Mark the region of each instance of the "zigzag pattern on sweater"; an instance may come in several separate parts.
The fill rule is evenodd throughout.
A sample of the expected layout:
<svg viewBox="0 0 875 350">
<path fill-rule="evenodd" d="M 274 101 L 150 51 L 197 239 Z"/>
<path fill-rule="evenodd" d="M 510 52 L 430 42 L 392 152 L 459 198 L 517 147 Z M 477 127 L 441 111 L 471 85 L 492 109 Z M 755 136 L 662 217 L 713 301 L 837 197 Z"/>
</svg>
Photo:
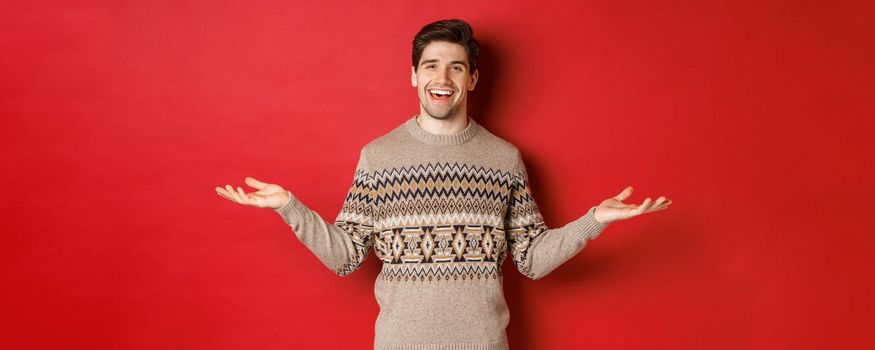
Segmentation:
<svg viewBox="0 0 875 350">
<path fill-rule="evenodd" d="M 424 214 L 413 214 L 383 218 L 378 222 L 380 226 L 375 226 L 375 230 L 380 231 L 393 228 L 415 226 L 419 225 L 424 226 L 442 226 L 456 224 L 461 222 L 498 227 L 502 225 L 501 218 L 495 215 L 462 212 L 458 213 L 447 213 L 442 215 Z"/>
<path fill-rule="evenodd" d="M 377 207 L 375 214 L 378 218 L 402 215 L 422 213 L 439 214 L 448 214 L 464 212 L 485 213 L 494 214 L 503 212 L 504 204 L 498 201 L 475 198 L 454 198 L 437 197 L 433 198 L 422 198 L 386 203 Z"/>
<path fill-rule="evenodd" d="M 515 173 L 478 166 L 454 163 L 428 163 L 418 165 L 387 169 L 370 173 L 363 170 L 357 170 L 343 207 L 335 222 L 352 237 L 355 253 L 338 273 L 345 274 L 356 269 L 372 247 L 385 266 L 392 265 L 407 266 L 403 269 L 390 270 L 392 280 L 466 278 L 495 277 L 481 269 L 472 269 L 470 263 L 491 264 L 496 270 L 508 252 L 508 244 L 515 264 L 524 269 L 529 243 L 547 230 L 531 194 L 525 172 Z"/>
<path fill-rule="evenodd" d="M 406 167 L 387 169 L 375 172 L 372 176 L 374 188 L 376 192 L 374 205 L 380 205 L 406 199 L 427 198 L 475 198 L 483 200 L 492 200 L 507 203 L 508 192 L 514 179 L 511 173 L 484 167 L 455 163 L 428 163 Z"/>
<path fill-rule="evenodd" d="M 373 193 L 368 174 L 363 170 L 359 169 L 355 171 L 353 182 L 344 201 L 343 206 L 335 221 L 336 223 L 341 222 L 357 223 L 364 225 L 372 225 L 373 219 Z"/>
<path fill-rule="evenodd" d="M 454 263 L 452 264 L 420 264 L 384 265 L 380 274 L 379 278 L 391 281 L 418 281 L 465 280 L 489 278 L 498 278 L 502 273 L 498 264 L 492 263 Z"/>
</svg>

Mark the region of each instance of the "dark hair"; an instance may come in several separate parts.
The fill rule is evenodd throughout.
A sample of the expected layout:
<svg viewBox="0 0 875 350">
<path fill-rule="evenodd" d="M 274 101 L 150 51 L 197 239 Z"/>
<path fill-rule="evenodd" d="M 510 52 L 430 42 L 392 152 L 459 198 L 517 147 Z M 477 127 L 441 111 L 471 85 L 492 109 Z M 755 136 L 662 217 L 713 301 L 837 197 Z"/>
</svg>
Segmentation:
<svg viewBox="0 0 875 350">
<path fill-rule="evenodd" d="M 473 75 L 476 68 L 479 55 L 479 47 L 477 42 L 473 35 L 473 30 L 467 22 L 459 19 L 447 19 L 433 22 L 424 26 L 416 35 L 413 42 L 412 62 L 414 69 L 418 69 L 418 65 L 424 48 L 430 43 L 434 41 L 444 41 L 461 45 L 465 48 L 467 53 L 469 66 L 469 74 Z"/>
</svg>

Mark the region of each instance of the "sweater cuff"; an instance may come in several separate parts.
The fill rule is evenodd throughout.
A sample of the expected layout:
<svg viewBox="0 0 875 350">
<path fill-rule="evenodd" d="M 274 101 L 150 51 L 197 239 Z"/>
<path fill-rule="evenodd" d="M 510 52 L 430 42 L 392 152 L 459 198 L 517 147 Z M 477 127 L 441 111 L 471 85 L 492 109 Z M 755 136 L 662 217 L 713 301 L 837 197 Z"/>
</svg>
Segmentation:
<svg viewBox="0 0 875 350">
<path fill-rule="evenodd" d="M 579 236 L 581 239 L 592 240 L 596 238 L 610 223 L 602 223 L 595 219 L 594 214 L 597 207 L 593 206 L 588 210 L 586 214 L 581 217 L 578 221 L 578 225 L 580 226 L 579 232 Z"/>
<path fill-rule="evenodd" d="M 288 197 L 289 198 L 283 206 L 273 210 L 279 214 L 288 225 L 295 225 L 293 224 L 301 223 L 310 210 L 302 203 L 289 191 L 287 191 Z"/>
</svg>

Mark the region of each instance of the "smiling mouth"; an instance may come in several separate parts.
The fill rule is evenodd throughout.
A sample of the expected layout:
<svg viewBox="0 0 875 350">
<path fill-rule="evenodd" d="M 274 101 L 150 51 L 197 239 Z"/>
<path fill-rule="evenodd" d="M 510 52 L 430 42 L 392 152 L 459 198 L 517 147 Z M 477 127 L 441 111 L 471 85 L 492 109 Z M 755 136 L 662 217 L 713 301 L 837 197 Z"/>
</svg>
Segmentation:
<svg viewBox="0 0 875 350">
<path fill-rule="evenodd" d="M 427 91 L 431 99 L 436 102 L 441 103 L 449 101 L 455 93 L 452 89 L 442 89 L 434 88 L 432 89 L 428 89 Z"/>
</svg>

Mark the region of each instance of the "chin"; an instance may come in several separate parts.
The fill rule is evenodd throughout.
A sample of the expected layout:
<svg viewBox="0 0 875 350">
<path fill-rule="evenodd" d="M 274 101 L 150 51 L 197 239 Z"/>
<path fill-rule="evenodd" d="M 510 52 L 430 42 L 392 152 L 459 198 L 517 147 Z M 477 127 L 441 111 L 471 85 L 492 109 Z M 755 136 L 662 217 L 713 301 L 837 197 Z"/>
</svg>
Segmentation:
<svg viewBox="0 0 875 350">
<path fill-rule="evenodd" d="M 451 118 L 456 112 L 455 110 L 437 112 L 426 110 L 426 113 L 433 118 L 441 120 L 446 120 Z"/>
<path fill-rule="evenodd" d="M 437 119 L 442 120 L 450 119 L 450 113 L 440 114 L 429 113 L 429 115 L 433 118 Z"/>
<path fill-rule="evenodd" d="M 423 105 L 424 111 L 431 117 L 435 119 L 444 120 L 449 119 L 458 112 L 458 108 L 451 108 L 447 110 L 435 110 L 431 108 L 427 107 L 427 105 Z"/>
</svg>

